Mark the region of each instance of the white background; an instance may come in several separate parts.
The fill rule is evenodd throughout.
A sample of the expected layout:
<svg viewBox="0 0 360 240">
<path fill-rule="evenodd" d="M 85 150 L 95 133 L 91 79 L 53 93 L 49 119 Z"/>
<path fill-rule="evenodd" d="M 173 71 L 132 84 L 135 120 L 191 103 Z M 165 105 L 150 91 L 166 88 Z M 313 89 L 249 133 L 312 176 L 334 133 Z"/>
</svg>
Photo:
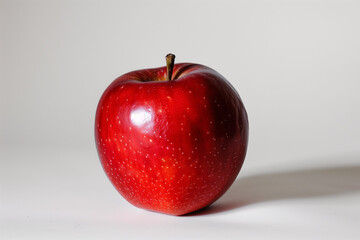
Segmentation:
<svg viewBox="0 0 360 240">
<path fill-rule="evenodd" d="M 358 239 L 360 218 L 360 1 L 302 1 L 298 0 L 278 1 L 208 1 L 197 0 L 119 1 L 89 1 L 1 0 L 0 5 L 0 234 L 0 239 L 197 239 Z M 212 67 L 226 77 L 239 92 L 247 109 L 250 123 L 250 138 L 248 155 L 239 177 L 230 190 L 208 210 L 185 217 L 175 217 L 149 212 L 135 208 L 122 199 L 106 178 L 100 165 L 94 144 L 93 129 L 95 110 L 101 94 L 114 78 L 132 70 L 164 66 L 164 57 L 168 52 L 176 53 L 176 62 L 196 62 Z"/>
</svg>

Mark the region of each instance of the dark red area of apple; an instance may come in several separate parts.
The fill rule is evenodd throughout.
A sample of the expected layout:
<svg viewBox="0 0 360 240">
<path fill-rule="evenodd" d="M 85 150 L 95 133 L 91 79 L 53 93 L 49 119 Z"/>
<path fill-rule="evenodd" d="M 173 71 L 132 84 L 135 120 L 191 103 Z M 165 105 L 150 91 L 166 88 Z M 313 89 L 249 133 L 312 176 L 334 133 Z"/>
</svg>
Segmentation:
<svg viewBox="0 0 360 240">
<path fill-rule="evenodd" d="M 173 215 L 181 215 L 198 210 L 212 203 L 222 195 L 234 181 L 240 170 L 245 157 L 248 139 L 248 123 L 247 114 L 240 98 L 232 86 L 217 72 L 205 66 L 196 64 L 183 63 L 174 65 L 172 81 L 166 81 L 166 67 L 131 72 L 116 79 L 106 90 L 100 100 L 96 114 L 95 133 L 97 149 L 104 169 L 111 182 L 124 198 L 137 207 Z"/>
</svg>

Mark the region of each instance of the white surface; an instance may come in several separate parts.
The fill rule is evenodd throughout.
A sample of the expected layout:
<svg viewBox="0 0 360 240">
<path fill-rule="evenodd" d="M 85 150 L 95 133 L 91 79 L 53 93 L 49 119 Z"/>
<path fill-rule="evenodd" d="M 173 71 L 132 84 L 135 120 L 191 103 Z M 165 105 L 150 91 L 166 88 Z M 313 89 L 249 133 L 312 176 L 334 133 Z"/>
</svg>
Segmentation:
<svg viewBox="0 0 360 240">
<path fill-rule="evenodd" d="M 360 70 L 360 1 L 302 1 L 298 0 L 210 1 L 195 0 L 117 1 L 85 1 L 1 0 L 0 8 L 0 239 L 131 239 L 177 239 L 212 239 L 227 238 L 270 239 L 358 239 L 360 219 L 360 126 Z M 173 217 L 148 212 L 132 207 L 117 194 L 103 173 L 94 147 L 93 128 L 95 109 L 101 94 L 115 77 L 132 70 L 165 65 L 164 56 L 169 52 L 175 53 L 177 62 L 195 62 L 210 66 L 226 77 L 240 93 L 248 112 L 250 123 L 250 139 L 248 155 L 238 181 L 212 208 L 195 216 Z"/>
<path fill-rule="evenodd" d="M 141 239 L 237 239 L 241 238 L 256 239 L 358 239 L 360 232 L 359 226 L 360 220 L 360 154 L 325 158 L 306 159 L 279 164 L 258 166 L 246 162 L 240 177 L 225 195 L 210 208 L 189 216 L 177 217 L 154 213 L 135 208 L 122 199 L 105 177 L 95 153 L 87 154 L 81 152 L 45 151 L 35 151 L 31 149 L 19 151 L 14 149 L 2 151 L 1 158 L 7 161 L 0 170 L 1 190 L 0 221 L 1 239 Z"/>
</svg>

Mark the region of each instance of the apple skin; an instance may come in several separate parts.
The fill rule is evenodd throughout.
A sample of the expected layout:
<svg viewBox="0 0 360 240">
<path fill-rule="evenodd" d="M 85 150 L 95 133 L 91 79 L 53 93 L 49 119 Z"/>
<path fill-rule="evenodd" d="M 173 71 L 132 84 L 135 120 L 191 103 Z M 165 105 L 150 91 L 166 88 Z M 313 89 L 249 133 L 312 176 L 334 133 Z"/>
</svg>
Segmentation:
<svg viewBox="0 0 360 240">
<path fill-rule="evenodd" d="M 121 76 L 114 80 L 105 91 L 100 99 L 96 113 L 95 128 L 95 136 L 98 153 L 104 170 L 113 185 L 124 198 L 136 207 L 172 215 L 183 215 L 206 207 L 223 195 L 235 180 L 243 164 L 246 153 L 248 140 L 248 117 L 242 101 L 235 90 L 225 78 L 215 71 L 203 65 L 188 63 L 180 63 L 174 65 L 172 81 L 166 81 L 166 67 L 134 71 Z"/>
</svg>

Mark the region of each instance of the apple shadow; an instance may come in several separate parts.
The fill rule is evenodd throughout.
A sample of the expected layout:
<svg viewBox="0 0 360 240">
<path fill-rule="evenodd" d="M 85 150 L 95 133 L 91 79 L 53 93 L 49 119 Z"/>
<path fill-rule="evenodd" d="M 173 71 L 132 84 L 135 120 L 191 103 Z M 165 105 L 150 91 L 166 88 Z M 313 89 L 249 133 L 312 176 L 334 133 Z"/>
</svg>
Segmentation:
<svg viewBox="0 0 360 240">
<path fill-rule="evenodd" d="M 262 202 L 273 201 L 287 199 L 312 198 L 345 194 L 360 191 L 360 165 L 354 165 L 352 166 L 345 166 L 295 170 L 271 173 L 267 173 L 250 176 L 238 179 L 222 197 L 210 206 L 195 212 L 191 213 L 185 216 L 196 216 L 214 214 L 228 211 L 254 204 Z"/>
</svg>

